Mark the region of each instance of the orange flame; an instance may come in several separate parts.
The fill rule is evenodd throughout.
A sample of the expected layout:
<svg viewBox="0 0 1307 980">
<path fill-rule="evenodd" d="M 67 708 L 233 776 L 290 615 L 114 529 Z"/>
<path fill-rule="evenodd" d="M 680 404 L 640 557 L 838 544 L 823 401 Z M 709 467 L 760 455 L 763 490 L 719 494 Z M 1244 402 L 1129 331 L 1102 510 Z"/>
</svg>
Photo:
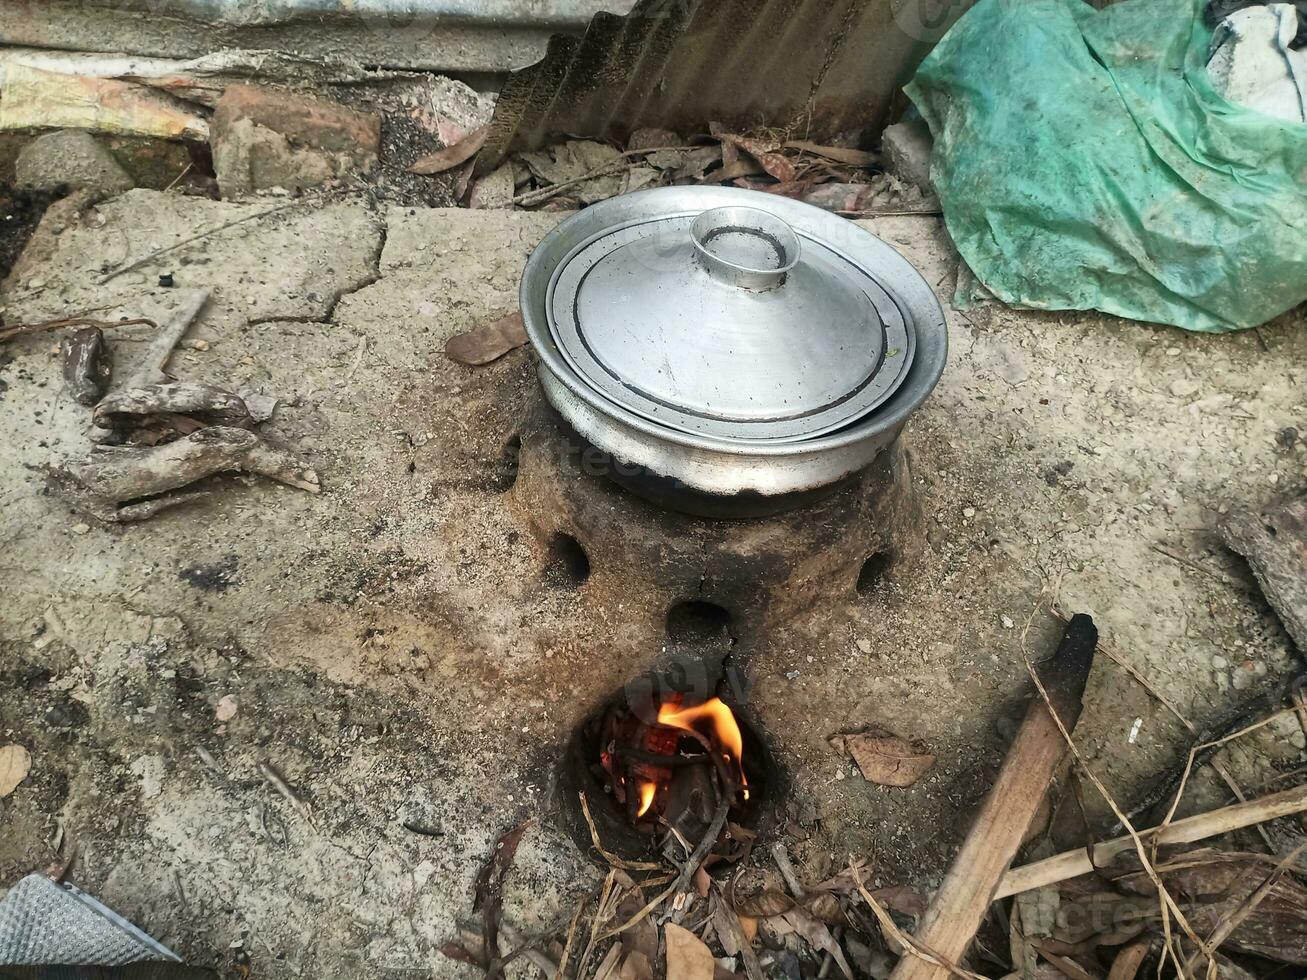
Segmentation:
<svg viewBox="0 0 1307 980">
<path fill-rule="evenodd" d="M 733 761 L 739 776 L 744 798 L 748 800 L 748 792 L 742 764 L 743 740 L 740 728 L 730 708 L 718 698 L 714 697 L 696 706 L 683 708 L 672 702 L 663 703 L 659 708 L 658 722 L 665 726 L 686 731 L 700 731 L 698 723 L 705 723 L 718 744 L 725 750 L 728 763 Z"/>
<path fill-rule="evenodd" d="M 655 798 L 657 787 L 655 782 L 645 780 L 641 782 L 639 787 L 640 797 L 640 805 L 636 815 L 637 817 L 641 817 L 649 810 L 653 803 Z"/>
</svg>

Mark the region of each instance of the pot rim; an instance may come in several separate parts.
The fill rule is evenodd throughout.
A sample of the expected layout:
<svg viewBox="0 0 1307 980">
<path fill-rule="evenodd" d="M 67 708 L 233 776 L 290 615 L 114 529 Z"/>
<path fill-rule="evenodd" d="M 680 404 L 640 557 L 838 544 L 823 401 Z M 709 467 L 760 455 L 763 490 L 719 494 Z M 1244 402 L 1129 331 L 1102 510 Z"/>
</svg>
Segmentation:
<svg viewBox="0 0 1307 980">
<path fill-rule="evenodd" d="M 611 198 L 570 215 L 544 236 L 527 260 L 518 293 L 525 329 L 544 368 L 577 399 L 602 416 L 609 416 L 623 425 L 673 445 L 736 456 L 789 459 L 840 449 L 869 439 L 900 426 L 930 395 L 943 372 L 949 344 L 943 307 L 921 274 L 892 246 L 851 221 L 810 205 L 754 190 L 700 186 L 655 188 Z M 880 283 L 915 329 L 917 348 L 912 364 L 898 389 L 871 415 L 833 433 L 801 441 L 774 443 L 729 439 L 671 429 L 644 418 L 597 392 L 567 364 L 550 331 L 545 305 L 550 280 L 556 266 L 578 242 L 629 219 L 650 214 L 712 209 L 725 206 L 751 207 L 772 213 L 795 227 L 884 270 Z M 555 405 L 566 417 L 569 407 Z"/>
</svg>

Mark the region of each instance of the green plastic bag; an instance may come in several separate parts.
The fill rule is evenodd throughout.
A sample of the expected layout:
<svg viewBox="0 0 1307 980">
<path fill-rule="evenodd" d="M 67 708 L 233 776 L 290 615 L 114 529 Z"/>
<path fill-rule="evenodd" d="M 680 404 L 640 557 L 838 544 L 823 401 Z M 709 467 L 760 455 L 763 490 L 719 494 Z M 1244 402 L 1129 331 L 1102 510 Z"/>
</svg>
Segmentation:
<svg viewBox="0 0 1307 980">
<path fill-rule="evenodd" d="M 1307 125 L 1281 121 L 1225 101 L 1212 87 L 1205 69 L 1211 32 L 1202 23 L 1202 0 L 1127 0 L 1098 11 L 1079 0 L 979 0 L 933 49 L 906 90 L 935 136 L 931 173 L 952 239 L 980 282 L 1005 302 L 1046 309 L 1096 309 L 1134 319 L 1172 324 L 1191 330 L 1220 331 L 1256 326 L 1307 299 Z"/>
</svg>

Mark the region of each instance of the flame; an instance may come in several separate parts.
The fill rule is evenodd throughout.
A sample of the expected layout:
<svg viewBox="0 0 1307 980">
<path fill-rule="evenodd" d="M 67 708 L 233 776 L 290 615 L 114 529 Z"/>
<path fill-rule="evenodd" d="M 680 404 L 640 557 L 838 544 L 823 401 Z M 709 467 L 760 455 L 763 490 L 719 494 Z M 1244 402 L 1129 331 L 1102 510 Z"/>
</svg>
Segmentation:
<svg viewBox="0 0 1307 980">
<path fill-rule="evenodd" d="M 656 795 L 657 785 L 652 781 L 644 780 L 639 784 L 640 804 L 636 817 L 641 817 L 649 810 L 653 803 Z"/>
<path fill-rule="evenodd" d="M 700 731 L 698 724 L 705 723 L 718 744 L 724 749 L 727 763 L 733 762 L 738 773 L 744 798 L 748 799 L 747 782 L 744 775 L 742 762 L 743 740 L 740 728 L 730 708 L 718 698 L 714 697 L 696 706 L 684 708 L 673 702 L 665 702 L 659 707 L 658 721 L 661 725 L 686 731 Z"/>
</svg>

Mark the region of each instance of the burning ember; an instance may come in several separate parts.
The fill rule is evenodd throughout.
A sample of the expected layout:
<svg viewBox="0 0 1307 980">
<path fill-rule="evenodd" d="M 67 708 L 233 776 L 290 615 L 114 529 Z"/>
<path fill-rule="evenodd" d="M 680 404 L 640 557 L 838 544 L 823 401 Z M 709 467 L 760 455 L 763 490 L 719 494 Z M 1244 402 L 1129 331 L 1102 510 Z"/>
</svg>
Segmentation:
<svg viewBox="0 0 1307 980">
<path fill-rule="evenodd" d="M 743 763 L 743 735 L 731 709 L 717 697 L 694 705 L 683 705 L 681 695 L 671 695 L 658 706 L 656 721 L 652 725 L 624 707 L 610 709 L 601 726 L 599 760 L 607 788 L 639 830 L 653 835 L 670 826 L 685 839 L 696 843 L 703 836 L 720 806 L 735 808 L 750 799 Z"/>
</svg>

